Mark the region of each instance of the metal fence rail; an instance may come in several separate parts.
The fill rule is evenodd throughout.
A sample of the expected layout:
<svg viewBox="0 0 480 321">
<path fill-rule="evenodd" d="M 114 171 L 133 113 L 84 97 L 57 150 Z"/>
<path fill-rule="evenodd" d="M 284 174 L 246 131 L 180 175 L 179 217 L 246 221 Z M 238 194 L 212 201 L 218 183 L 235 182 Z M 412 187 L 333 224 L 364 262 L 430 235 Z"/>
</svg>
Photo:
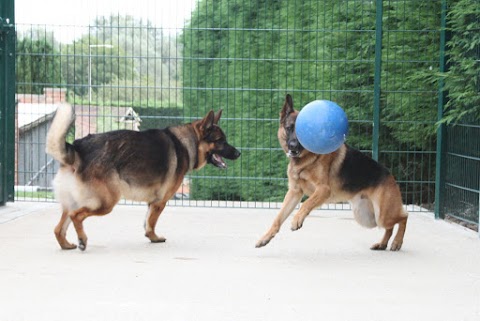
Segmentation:
<svg viewBox="0 0 480 321">
<path fill-rule="evenodd" d="M 15 19 L 13 2 L 6 1 L 0 3 L 0 206 L 9 201 L 14 201 L 14 195 L 13 183 L 14 177 L 14 156 L 12 152 L 14 145 L 15 138 L 14 119 L 14 92 L 15 54 Z"/>
</svg>

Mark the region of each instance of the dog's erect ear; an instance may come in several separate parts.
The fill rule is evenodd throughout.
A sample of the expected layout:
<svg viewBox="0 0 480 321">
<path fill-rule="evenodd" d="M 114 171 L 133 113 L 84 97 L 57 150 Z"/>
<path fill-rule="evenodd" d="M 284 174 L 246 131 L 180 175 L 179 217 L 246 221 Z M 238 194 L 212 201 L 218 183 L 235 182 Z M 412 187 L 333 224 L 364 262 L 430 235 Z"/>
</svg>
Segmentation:
<svg viewBox="0 0 480 321">
<path fill-rule="evenodd" d="M 287 94 L 285 98 L 285 104 L 288 104 L 292 110 L 293 112 L 293 100 L 290 94 Z"/>
<path fill-rule="evenodd" d="M 203 132 L 207 132 L 209 130 L 213 127 L 214 123 L 215 116 L 213 110 L 212 110 L 201 120 L 200 127 L 203 131 Z"/>
<path fill-rule="evenodd" d="M 219 121 L 221 117 L 222 113 L 223 110 L 221 108 L 215 115 L 214 120 L 214 124 L 218 124 Z"/>
<path fill-rule="evenodd" d="M 290 94 L 287 94 L 285 98 L 285 101 L 282 109 L 280 115 L 280 120 L 282 124 L 286 118 L 290 113 L 294 112 L 293 104 L 293 100 Z"/>
</svg>

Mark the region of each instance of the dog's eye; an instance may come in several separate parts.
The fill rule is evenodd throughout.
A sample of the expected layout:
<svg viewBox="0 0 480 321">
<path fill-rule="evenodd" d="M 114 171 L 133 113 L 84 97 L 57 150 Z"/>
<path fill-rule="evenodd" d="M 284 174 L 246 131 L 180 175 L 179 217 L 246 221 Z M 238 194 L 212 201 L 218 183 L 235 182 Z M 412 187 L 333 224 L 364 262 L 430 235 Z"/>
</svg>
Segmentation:
<svg viewBox="0 0 480 321">
<path fill-rule="evenodd" d="M 294 127 L 294 125 L 290 125 L 286 127 L 286 130 L 290 132 L 293 131 Z"/>
</svg>

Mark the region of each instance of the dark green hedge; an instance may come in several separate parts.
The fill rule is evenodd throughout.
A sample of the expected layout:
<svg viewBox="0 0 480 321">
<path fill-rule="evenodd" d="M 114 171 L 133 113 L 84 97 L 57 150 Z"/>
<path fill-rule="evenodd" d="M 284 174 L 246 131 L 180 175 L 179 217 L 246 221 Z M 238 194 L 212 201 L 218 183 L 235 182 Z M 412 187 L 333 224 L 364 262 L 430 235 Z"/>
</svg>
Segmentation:
<svg viewBox="0 0 480 321">
<path fill-rule="evenodd" d="M 282 199 L 286 189 L 286 159 L 277 142 L 278 115 L 286 93 L 291 93 L 298 109 L 314 99 L 329 99 L 335 101 L 346 110 L 350 123 L 349 143 L 359 149 L 372 149 L 372 137 L 375 43 L 375 1 L 330 0 L 316 1 L 290 1 L 268 0 L 254 1 L 228 0 L 202 0 L 198 4 L 181 38 L 184 51 L 182 74 L 185 89 L 183 93 L 186 115 L 201 115 L 211 108 L 225 108 L 224 121 L 230 141 L 236 146 L 242 147 L 242 157 L 225 172 L 209 168 L 201 172 L 198 179 L 194 179 L 192 193 L 194 198 L 268 201 Z M 424 81 L 422 74 L 427 70 L 438 70 L 440 15 L 440 1 L 396 1 L 384 2 L 381 99 L 381 133 L 380 150 L 402 151 L 397 154 L 382 155 L 382 160 L 401 181 L 433 181 L 435 159 L 421 154 L 435 149 L 435 127 L 438 84 Z M 428 198 L 432 185 L 425 184 L 427 191 L 414 191 L 409 201 L 419 203 Z"/>
<path fill-rule="evenodd" d="M 158 128 L 159 129 L 177 125 L 184 123 L 183 117 L 183 113 L 182 109 L 174 107 L 161 107 L 157 108 L 147 107 L 134 107 L 135 112 L 137 112 L 140 117 L 142 121 L 140 127 L 141 130 Z"/>
</svg>

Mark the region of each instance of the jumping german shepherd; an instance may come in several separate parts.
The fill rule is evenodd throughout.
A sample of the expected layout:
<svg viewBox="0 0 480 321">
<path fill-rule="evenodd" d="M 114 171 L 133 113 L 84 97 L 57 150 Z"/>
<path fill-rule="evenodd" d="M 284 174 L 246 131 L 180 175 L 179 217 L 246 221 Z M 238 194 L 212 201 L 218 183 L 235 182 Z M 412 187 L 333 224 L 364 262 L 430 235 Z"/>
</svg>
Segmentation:
<svg viewBox="0 0 480 321">
<path fill-rule="evenodd" d="M 391 251 L 399 251 L 402 245 L 408 217 L 408 213 L 404 210 L 400 190 L 394 178 L 387 169 L 372 159 L 345 144 L 335 151 L 329 154 L 321 155 L 312 153 L 302 147 L 297 138 L 295 132 L 295 123 L 298 113 L 293 107 L 293 101 L 291 96 L 287 95 L 280 116 L 280 124 L 278 132 L 278 137 L 280 144 L 290 160 L 288 168 L 288 190 L 280 210 L 271 227 L 261 239 L 256 243 L 256 247 L 265 246 L 279 231 L 282 224 L 305 195 L 310 196 L 302 205 L 292 220 L 291 227 L 293 231 L 301 228 L 307 215 L 314 209 L 325 203 L 350 201 L 355 219 L 360 225 L 370 228 L 378 226 L 386 229 L 385 234 L 379 243 L 372 244 L 371 250 L 385 250 L 392 235 L 395 223 L 399 226 L 397 233 L 390 247 Z"/>
<path fill-rule="evenodd" d="M 80 249 L 85 250 L 87 246 L 87 238 L 82 223 L 88 216 L 109 214 L 122 196 L 131 200 L 148 202 L 148 210 L 145 222 L 145 235 L 152 242 L 164 242 L 165 238 L 155 233 L 155 225 L 168 200 L 172 197 L 181 184 L 185 174 L 190 171 L 200 169 L 208 163 L 220 168 L 228 167 L 221 157 L 234 160 L 240 156 L 240 151 L 227 143 L 226 136 L 218 124 L 222 111 L 215 114 L 212 110 L 202 119 L 188 124 L 162 129 L 153 129 L 142 131 L 117 130 L 101 134 L 89 135 L 70 144 L 65 141 L 68 130 L 74 119 L 73 109 L 67 105 L 59 107 L 47 136 L 46 152 L 60 162 L 61 166 L 54 180 L 55 195 L 62 208 L 62 216 L 54 231 L 61 249 L 74 249 L 77 245 L 67 242 L 66 233 L 69 225 L 72 221 L 77 234 Z"/>
</svg>

